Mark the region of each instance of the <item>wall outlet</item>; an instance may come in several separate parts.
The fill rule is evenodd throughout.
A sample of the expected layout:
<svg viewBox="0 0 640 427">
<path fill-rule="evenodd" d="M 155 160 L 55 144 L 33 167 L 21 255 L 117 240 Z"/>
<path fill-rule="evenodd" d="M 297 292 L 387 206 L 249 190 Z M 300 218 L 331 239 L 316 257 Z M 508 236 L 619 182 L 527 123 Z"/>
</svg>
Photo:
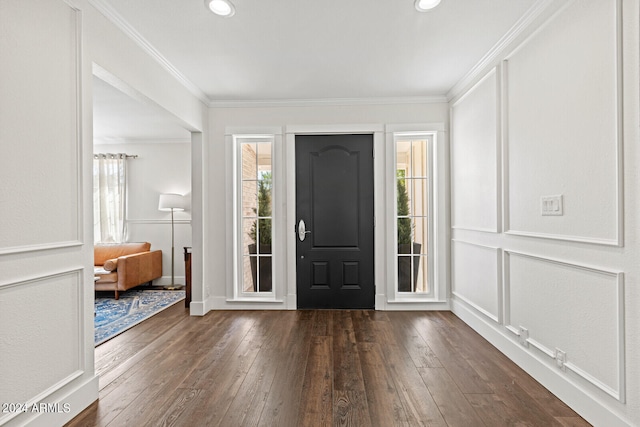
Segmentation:
<svg viewBox="0 0 640 427">
<path fill-rule="evenodd" d="M 541 196 L 541 214 L 544 216 L 563 216 L 563 195 L 553 195 L 551 196 Z"/>
</svg>

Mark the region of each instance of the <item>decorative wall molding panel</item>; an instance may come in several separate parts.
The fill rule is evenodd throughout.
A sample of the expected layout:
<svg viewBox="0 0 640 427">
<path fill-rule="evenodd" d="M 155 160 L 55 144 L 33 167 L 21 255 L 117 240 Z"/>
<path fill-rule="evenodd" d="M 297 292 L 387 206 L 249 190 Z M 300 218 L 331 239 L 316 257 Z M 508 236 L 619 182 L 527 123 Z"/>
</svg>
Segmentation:
<svg viewBox="0 0 640 427">
<path fill-rule="evenodd" d="M 452 226 L 451 228 L 454 230 L 472 231 L 476 232 L 487 233 L 496 234 L 499 232 L 494 228 L 484 228 L 468 226 Z"/>
<path fill-rule="evenodd" d="M 83 316 L 83 267 L 66 271 L 52 273 L 31 279 L 0 284 L 0 334 L 4 342 L 12 345 L 2 345 L 1 350 L 3 362 L 0 366 L 0 377 L 2 381 L 0 388 L 0 402 L 22 402 L 30 405 L 44 400 L 51 394 L 82 375 L 85 370 L 82 343 L 84 333 Z M 0 418 L 0 425 L 19 414 L 14 413 Z M 25 377 L 29 378 L 29 387 L 25 389 Z"/>
<path fill-rule="evenodd" d="M 498 105 L 500 82 L 498 71 L 494 68 L 452 105 L 450 110 L 451 120 L 451 138 L 450 159 L 452 172 L 451 181 L 451 206 L 452 228 L 497 233 L 499 229 L 501 210 L 501 170 L 500 127 Z"/>
<path fill-rule="evenodd" d="M 47 244 L 40 244 L 26 245 L 16 246 L 12 247 L 0 248 L 0 256 L 5 255 L 15 254 L 28 252 L 45 251 L 56 249 L 60 249 L 70 247 L 79 246 L 84 243 L 76 239 L 71 241 L 63 241 L 55 242 Z"/>
<path fill-rule="evenodd" d="M 3 125 L 0 131 L 0 145 L 13 148 L 0 161 L 1 200 L 10 200 L 12 204 L 3 204 L 0 214 L 3 224 L 0 234 L 0 255 L 62 248 L 83 244 L 82 184 L 81 57 L 81 13 L 64 2 L 46 2 L 37 9 L 16 6 L 16 2 L 3 4 L 0 26 L 12 36 L 0 39 L 0 61 L 3 65 L 3 79 L 10 79 L 12 87 L 25 89 L 4 92 L 0 100 L 0 110 L 3 117 Z M 51 61 L 51 52 L 56 52 L 56 61 Z M 56 105 L 57 113 L 51 114 L 51 107 Z M 46 22 L 48 27 L 42 29 L 41 22 Z M 46 180 L 51 185 L 41 185 Z M 38 26 L 38 31 L 33 31 L 34 26 Z"/>
<path fill-rule="evenodd" d="M 558 2 L 551 0 L 542 0 L 535 3 L 533 7 L 524 15 L 517 22 L 480 60 L 447 94 L 448 99 L 455 102 L 460 94 L 466 92 L 465 88 L 471 84 L 483 73 L 486 68 L 499 61 L 500 57 L 507 48 L 518 40 L 530 33 L 536 28 L 536 23 L 542 22 L 558 10 Z"/>
<path fill-rule="evenodd" d="M 487 246 L 457 239 L 453 239 L 452 244 L 452 277 L 451 281 L 452 295 L 461 300 L 468 305 L 497 324 L 502 323 L 502 265 L 501 248 Z"/>
<path fill-rule="evenodd" d="M 639 414 L 632 401 L 637 389 L 637 340 L 632 340 L 637 326 L 635 311 L 624 309 L 635 305 L 636 243 L 632 238 L 624 242 L 625 231 L 631 236 L 636 223 L 632 198 L 637 192 L 634 158 L 638 111 L 638 2 L 633 0 L 557 0 L 547 10 L 546 15 L 461 80 L 450 93 L 451 119 L 452 310 L 594 425 L 635 425 Z M 479 164 L 480 172 L 467 170 L 455 160 L 462 146 L 457 129 L 463 126 L 464 108 L 470 108 L 489 76 L 496 76 L 497 92 L 484 94 L 475 104 L 498 107 L 497 127 L 500 211 L 496 233 L 474 222 L 462 221 L 457 209 L 485 214 L 489 202 L 486 194 L 478 205 L 470 191 L 460 194 L 459 178 L 469 173 L 488 174 L 494 171 L 486 161 Z M 484 313 L 477 299 L 461 289 L 460 262 L 472 269 L 492 269 L 495 263 L 479 247 L 484 245 L 502 248 L 503 322 L 498 324 Z M 549 200 L 562 202 L 562 213 L 548 208 Z M 492 283 L 494 277 L 481 272 L 478 277 Z M 476 286 L 484 291 L 490 285 L 483 283 Z M 625 274 L 629 281 L 625 297 Z"/>
<path fill-rule="evenodd" d="M 624 276 L 622 272 L 572 262 L 505 250 L 504 255 L 505 323 L 507 330 L 516 335 L 523 346 L 537 349 L 540 353 L 554 359 L 557 367 L 566 374 L 594 386 L 621 402 L 625 402 Z"/>
<path fill-rule="evenodd" d="M 504 229 L 507 234 L 615 246 L 623 245 L 622 103 L 621 2 L 617 1 L 572 2 L 565 11 L 557 16 L 509 55 L 503 65 L 503 120 L 506 125 L 504 137 Z M 562 194 L 564 202 L 564 216 L 541 216 L 541 197 Z M 586 89 L 591 96 L 581 95 Z"/>
</svg>

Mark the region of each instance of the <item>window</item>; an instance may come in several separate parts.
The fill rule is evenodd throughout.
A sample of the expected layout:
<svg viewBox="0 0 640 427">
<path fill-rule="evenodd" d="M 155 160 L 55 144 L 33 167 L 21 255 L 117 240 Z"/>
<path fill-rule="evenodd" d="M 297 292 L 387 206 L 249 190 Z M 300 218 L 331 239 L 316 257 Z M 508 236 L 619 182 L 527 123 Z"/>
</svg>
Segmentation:
<svg viewBox="0 0 640 427">
<path fill-rule="evenodd" d="M 431 229 L 432 195 L 430 159 L 431 159 L 431 135 L 406 134 L 404 135 L 395 135 L 395 183 L 396 205 L 395 213 L 396 221 L 396 248 L 397 286 L 395 290 L 399 293 L 426 294 L 431 293 L 430 272 L 431 267 L 430 256 L 432 245 L 430 239 Z"/>
<path fill-rule="evenodd" d="M 267 136 L 234 136 L 236 151 L 237 183 L 236 188 L 237 208 L 239 213 L 236 217 L 236 241 L 240 246 L 237 251 L 238 259 L 237 290 L 240 295 L 253 295 L 273 292 L 273 174 L 272 170 L 273 146 L 273 137 Z"/>
<path fill-rule="evenodd" d="M 126 241 L 126 225 L 125 221 L 127 197 L 126 191 L 127 187 L 127 155 L 123 153 L 117 154 L 95 154 L 93 164 L 93 192 L 94 214 L 94 241 L 104 243 L 118 243 Z"/>
</svg>

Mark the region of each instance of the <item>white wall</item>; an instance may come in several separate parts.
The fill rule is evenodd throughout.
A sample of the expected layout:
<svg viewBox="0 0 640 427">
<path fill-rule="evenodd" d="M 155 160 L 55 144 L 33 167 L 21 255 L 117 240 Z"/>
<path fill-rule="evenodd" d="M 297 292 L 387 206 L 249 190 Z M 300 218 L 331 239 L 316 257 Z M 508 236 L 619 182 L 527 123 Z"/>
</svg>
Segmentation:
<svg viewBox="0 0 640 427">
<path fill-rule="evenodd" d="M 90 259 L 91 255 L 87 224 L 91 222 L 83 164 L 85 160 L 82 114 L 82 60 L 79 52 L 83 42 L 80 13 L 64 1 L 26 2 L 6 0 L 0 8 L 0 102 L 0 200 L 0 360 L 0 403 L 27 403 L 29 412 L 11 410 L 0 413 L 0 425 L 15 426 L 31 421 L 36 425 L 62 424 L 66 418 L 97 398 L 98 384 L 93 365 L 92 291 L 85 284 L 91 281 Z M 34 403 L 67 403 L 69 408 L 42 416 L 31 412 Z"/>
<path fill-rule="evenodd" d="M 452 106 L 451 137 L 457 143 L 451 152 L 451 167 L 456 173 L 452 174 L 451 189 L 459 203 L 452 203 L 451 221 L 452 227 L 493 232 L 497 231 L 499 216 L 498 194 L 499 170 L 497 166 L 499 150 L 497 142 L 498 123 L 497 110 L 497 79 L 495 70 L 492 70 L 459 100 Z"/>
<path fill-rule="evenodd" d="M 207 193 L 210 204 L 208 208 L 205 255 L 209 261 L 205 271 L 205 300 L 201 312 L 205 312 L 212 308 L 274 308 L 274 304 L 267 305 L 251 304 L 253 305 L 231 304 L 226 300 L 233 295 L 233 258 L 230 250 L 232 239 L 232 192 L 231 147 L 229 142 L 225 142 L 225 131 L 229 128 L 258 129 L 268 127 L 276 127 L 285 132 L 287 128 L 295 127 L 316 126 L 341 127 L 372 125 L 384 131 L 384 124 L 439 123 L 447 126 L 448 104 L 441 102 L 418 104 L 358 105 L 309 105 L 291 106 L 220 108 L 210 108 L 210 122 L 211 136 L 208 147 L 206 185 L 208 189 Z M 284 288 L 280 295 L 290 297 L 289 308 L 291 305 L 291 279 L 284 278 L 275 285 Z M 384 149 L 376 152 L 376 161 L 384 165 Z M 444 138 L 439 142 L 445 152 L 449 142 Z M 284 213 L 287 209 L 287 201 L 285 197 L 280 207 Z M 378 223 L 377 232 L 384 234 L 383 224 Z M 281 308 L 287 308 L 286 301 L 282 301 Z M 226 200 L 225 206 L 220 205 L 219 200 Z M 280 152 L 282 156 L 280 165 L 284 160 L 284 152 Z M 446 282 L 446 275 L 441 279 Z"/>
<path fill-rule="evenodd" d="M 188 91 L 154 59 L 100 14 L 85 0 L 31 1 L 3 0 L 0 10 L 0 63 L 0 146 L 3 152 L 0 167 L 0 272 L 0 402 L 17 402 L 59 404 L 60 412 L 0 414 L 0 424 L 8 426 L 42 426 L 63 425 L 98 397 L 98 381 L 94 371 L 93 304 L 92 159 L 92 64 L 96 63 L 139 91 L 148 100 L 168 110 L 190 131 L 206 131 L 206 109 L 200 100 Z M 202 204 L 200 193 L 195 204 Z"/>
<path fill-rule="evenodd" d="M 174 142 L 145 142 L 143 143 L 108 144 L 94 144 L 94 153 L 125 153 L 139 156 L 134 159 L 128 159 L 128 183 L 127 240 L 132 242 L 147 241 L 151 243 L 152 250 L 159 249 L 163 251 L 163 277 L 154 281 L 154 285 L 162 285 L 171 283 L 171 227 L 170 212 L 158 212 L 158 201 L 160 193 L 173 193 L 185 195 L 188 206 L 184 212 L 174 212 L 175 240 L 175 268 L 174 272 L 176 283 L 184 284 L 184 268 L 183 247 L 191 247 L 191 209 L 190 205 L 191 191 L 191 142 L 178 143 Z"/>
<path fill-rule="evenodd" d="M 55 402 L 67 398 L 77 390 L 83 390 L 84 396 L 68 399 L 69 403 L 87 405 L 97 394 L 97 380 L 93 372 L 93 352 L 88 350 L 87 343 L 92 330 L 87 306 L 90 296 L 83 285 L 91 273 L 85 268 L 90 252 L 83 246 L 87 230 L 83 221 L 87 212 L 82 182 L 83 140 L 79 130 L 82 106 L 79 100 L 81 83 L 79 48 L 83 39 L 79 33 L 80 14 L 64 2 L 25 5 L 21 2 L 4 2 L 0 16 L 4 36 L 0 40 L 0 60 L 4 65 L 0 71 L 0 145 L 4 154 L 0 171 L 2 184 L 0 208 L 3 221 L 0 243 L 0 337 L 1 368 L 0 401 L 33 403 L 42 401 Z M 33 413 L 0 413 L 0 424 L 17 425 L 35 417 Z M 60 60 L 52 64 L 49 60 L 51 53 Z M 65 414 L 55 414 L 54 419 L 64 418 Z M 29 101 L 36 98 L 42 102 Z"/>
<path fill-rule="evenodd" d="M 456 313 L 594 425 L 640 425 L 640 326 L 639 262 L 638 216 L 639 130 L 638 3 L 632 0 L 574 1 L 525 41 L 507 47 L 495 62 L 451 102 L 452 212 L 452 308 Z M 541 196 L 563 195 L 564 216 L 541 216 Z"/>
</svg>

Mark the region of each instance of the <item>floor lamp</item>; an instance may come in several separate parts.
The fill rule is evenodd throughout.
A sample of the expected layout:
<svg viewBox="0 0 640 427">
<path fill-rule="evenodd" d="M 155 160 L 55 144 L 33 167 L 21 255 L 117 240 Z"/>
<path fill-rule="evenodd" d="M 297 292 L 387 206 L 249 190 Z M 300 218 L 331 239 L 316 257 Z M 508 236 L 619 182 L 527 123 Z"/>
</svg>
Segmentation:
<svg viewBox="0 0 640 427">
<path fill-rule="evenodd" d="M 174 276 L 174 254 L 175 250 L 174 245 L 174 211 L 184 211 L 184 203 L 183 196 L 178 194 L 160 194 L 158 210 L 162 211 L 171 211 L 171 284 L 166 288 L 173 289 L 180 285 L 176 284 Z"/>
</svg>

